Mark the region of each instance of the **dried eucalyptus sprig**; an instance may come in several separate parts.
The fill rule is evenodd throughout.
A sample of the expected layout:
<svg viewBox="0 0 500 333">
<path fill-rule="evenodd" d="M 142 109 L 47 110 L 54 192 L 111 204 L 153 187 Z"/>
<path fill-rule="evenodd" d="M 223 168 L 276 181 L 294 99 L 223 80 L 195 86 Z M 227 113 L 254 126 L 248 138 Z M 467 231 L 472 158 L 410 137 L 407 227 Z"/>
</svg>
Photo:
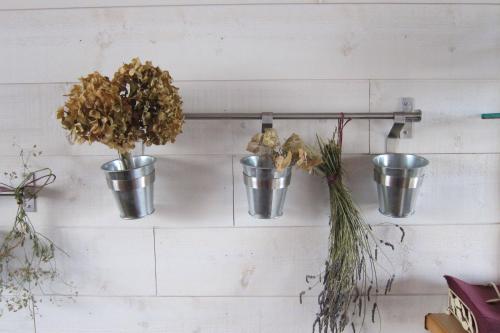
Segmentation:
<svg viewBox="0 0 500 333">
<path fill-rule="evenodd" d="M 57 117 L 65 129 L 69 130 L 71 139 L 78 143 L 89 142 L 100 142 L 113 149 L 117 150 L 125 164 L 129 158 L 129 152 L 134 148 L 137 141 L 143 141 L 145 145 L 162 145 L 168 142 L 174 142 L 177 135 L 182 132 L 184 117 L 182 111 L 182 101 L 178 92 L 178 88 L 172 85 L 172 79 L 168 71 L 164 71 L 147 60 L 143 65 L 138 58 L 134 58 L 131 62 L 120 67 L 111 80 L 97 72 L 92 73 L 85 77 L 80 78 L 80 83 L 72 87 L 65 105 L 57 110 Z"/>
<path fill-rule="evenodd" d="M 375 237 L 369 225 L 364 222 L 350 192 L 343 182 L 342 148 L 343 130 L 348 121 L 340 118 L 337 129 L 332 138 L 325 142 L 318 137 L 319 150 L 323 162 L 315 167 L 315 173 L 325 178 L 329 187 L 330 203 L 330 228 L 328 258 L 325 264 L 325 271 L 317 275 L 308 275 L 305 280 L 309 285 L 309 290 L 320 284 L 323 288 L 318 297 L 319 311 L 313 325 L 313 333 L 317 329 L 319 333 L 342 332 L 350 324 L 351 328 L 356 331 L 355 319 L 360 316 L 362 328 L 367 315 L 375 322 L 375 317 L 380 317 L 377 302 L 377 296 L 381 290 L 378 281 L 377 269 L 382 269 L 389 277 L 384 291 L 386 295 L 390 290 L 395 276 L 377 262 L 378 252 L 382 252 L 379 248 L 379 244 L 395 249 L 390 242 L 381 241 Z M 305 293 L 301 292 L 300 301 Z"/>
<path fill-rule="evenodd" d="M 248 143 L 247 150 L 248 151 L 257 155 L 271 158 L 273 160 L 274 166 L 279 172 L 291 165 L 295 165 L 299 168 L 311 172 L 315 166 L 321 163 L 321 159 L 309 149 L 298 135 L 294 133 L 287 139 L 283 145 L 281 143 L 278 135 L 275 129 L 266 129 L 264 133 L 255 134 Z"/>
<path fill-rule="evenodd" d="M 29 152 L 27 157 L 22 149 L 21 156 L 24 171 L 19 175 L 15 171 L 3 173 L 10 179 L 10 184 L 0 182 L 0 191 L 13 191 L 17 206 L 17 211 L 12 228 L 6 235 L 0 247 L 0 302 L 3 302 L 7 310 L 15 312 L 27 308 L 32 316 L 36 313 L 38 300 L 34 294 L 37 290 L 43 293 L 45 284 L 56 279 L 58 275 L 55 263 L 55 252 L 57 248 L 53 241 L 35 230 L 24 207 L 25 202 L 32 199 L 47 186 L 53 183 L 56 178 L 55 174 L 48 168 L 31 171 L 28 166 L 28 159 L 32 156 L 39 156 L 42 152 Z"/>
</svg>

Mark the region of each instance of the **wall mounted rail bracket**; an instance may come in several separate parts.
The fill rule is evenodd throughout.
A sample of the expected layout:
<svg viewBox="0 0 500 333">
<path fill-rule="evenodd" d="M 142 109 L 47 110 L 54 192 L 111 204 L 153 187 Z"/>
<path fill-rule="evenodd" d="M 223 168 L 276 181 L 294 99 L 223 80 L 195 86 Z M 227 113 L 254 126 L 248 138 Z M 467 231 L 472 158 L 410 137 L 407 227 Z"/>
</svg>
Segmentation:
<svg viewBox="0 0 500 333">
<path fill-rule="evenodd" d="M 401 100 L 402 107 L 402 111 L 394 113 L 394 123 L 386 139 L 386 152 L 397 152 L 400 140 L 398 139 L 405 139 L 412 138 L 412 123 L 415 122 L 421 121 L 422 115 L 422 110 L 414 110 L 414 99 L 410 97 L 406 97 Z"/>
<path fill-rule="evenodd" d="M 23 196 L 23 204 L 26 212 L 36 212 L 37 210 L 36 199 L 36 195 L 34 194 L 37 190 L 36 183 L 35 185 L 33 180 L 31 183 L 32 185 L 24 187 Z M 13 197 L 15 196 L 15 192 L 13 189 L 0 186 L 0 196 L 6 196 Z M 34 181 L 35 176 L 36 175 L 32 175 Z"/>
<path fill-rule="evenodd" d="M 271 112 L 265 112 L 263 113 L 262 114 L 262 133 L 264 133 L 266 129 L 272 129 L 273 127 L 273 113 Z"/>
<path fill-rule="evenodd" d="M 402 101 L 402 112 L 394 112 L 394 123 L 388 135 L 388 139 L 412 138 L 412 123 L 421 120 L 421 110 L 414 110 L 414 99 L 410 97 L 403 97 L 401 103 Z"/>
</svg>

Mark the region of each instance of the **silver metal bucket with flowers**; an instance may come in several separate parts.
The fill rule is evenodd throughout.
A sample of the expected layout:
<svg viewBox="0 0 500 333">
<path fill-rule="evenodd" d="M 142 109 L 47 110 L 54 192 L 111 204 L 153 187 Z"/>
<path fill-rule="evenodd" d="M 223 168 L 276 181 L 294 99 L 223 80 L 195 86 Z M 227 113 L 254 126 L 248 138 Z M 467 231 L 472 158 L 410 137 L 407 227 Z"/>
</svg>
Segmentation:
<svg viewBox="0 0 500 333">
<path fill-rule="evenodd" d="M 177 135 L 182 132 L 184 117 L 182 111 L 182 101 L 177 88 L 171 84 L 172 78 L 168 72 L 154 66 L 148 61 L 143 64 L 135 57 L 131 62 L 120 67 L 112 79 L 95 72 L 79 79 L 80 83 L 73 86 L 63 107 L 58 109 L 57 116 L 63 127 L 70 132 L 70 137 L 75 143 L 100 142 L 117 151 L 120 158 L 103 164 L 102 168 L 106 174 L 108 186 L 112 190 L 120 211 L 121 218 L 134 219 L 141 218 L 154 212 L 153 186 L 155 177 L 154 157 L 145 155 L 135 156 L 131 153 L 138 141 L 147 145 L 163 145 L 169 142 L 174 142 Z"/>
<path fill-rule="evenodd" d="M 295 165 L 300 168 L 310 171 L 321 161 L 313 157 L 309 150 L 301 139 L 297 134 L 292 134 L 282 146 L 277 133 L 273 128 L 268 128 L 262 133 L 257 134 L 253 136 L 247 147 L 248 151 L 254 154 L 243 158 L 240 161 L 243 167 L 243 178 L 246 190 L 249 210 L 249 214 L 254 217 L 262 219 L 272 219 L 282 216 L 288 187 L 291 181 L 292 167 Z"/>
</svg>

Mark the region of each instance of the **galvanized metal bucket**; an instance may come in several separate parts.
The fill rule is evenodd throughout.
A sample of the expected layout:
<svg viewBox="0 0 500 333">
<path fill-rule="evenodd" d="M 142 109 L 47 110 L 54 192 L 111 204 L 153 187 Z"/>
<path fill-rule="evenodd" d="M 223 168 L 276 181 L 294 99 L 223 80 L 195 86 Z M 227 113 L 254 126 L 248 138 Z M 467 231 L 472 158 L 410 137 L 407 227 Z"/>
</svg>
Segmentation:
<svg viewBox="0 0 500 333">
<path fill-rule="evenodd" d="M 249 214 L 254 217 L 262 219 L 269 219 L 276 218 L 283 215 L 283 210 L 287 189 L 290 183 L 291 177 L 291 167 L 287 167 L 282 171 L 277 171 L 274 167 L 273 161 L 271 159 L 258 156 L 249 156 L 241 159 L 241 163 L 243 167 L 243 177 L 246 190 L 249 209 Z"/>
<path fill-rule="evenodd" d="M 126 170 L 121 159 L 114 160 L 103 164 L 101 168 L 105 171 L 108 187 L 112 190 L 120 211 L 120 216 L 125 219 L 137 219 L 154 213 L 153 186 L 155 178 L 155 172 L 154 165 L 156 158 L 149 156 L 134 156 L 132 161 L 133 168 Z"/>
<path fill-rule="evenodd" d="M 408 216 L 414 214 L 418 193 L 424 178 L 424 171 L 429 162 L 428 160 L 420 156 L 408 154 L 385 154 L 376 156 L 373 160 L 374 166 L 374 179 L 377 184 L 378 199 L 380 212 L 385 215 L 399 218 Z"/>
</svg>

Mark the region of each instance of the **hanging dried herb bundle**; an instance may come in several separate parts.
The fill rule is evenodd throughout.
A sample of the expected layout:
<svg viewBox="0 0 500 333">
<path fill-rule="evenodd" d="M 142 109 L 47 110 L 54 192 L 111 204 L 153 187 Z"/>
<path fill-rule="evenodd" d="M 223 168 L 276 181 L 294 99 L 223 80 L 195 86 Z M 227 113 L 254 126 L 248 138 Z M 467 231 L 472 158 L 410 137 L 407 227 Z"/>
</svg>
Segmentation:
<svg viewBox="0 0 500 333">
<path fill-rule="evenodd" d="M 36 231 L 25 209 L 24 202 L 33 198 L 48 185 L 54 182 L 56 177 L 49 168 L 45 168 L 30 172 L 25 154 L 21 149 L 21 157 L 24 171 L 19 176 L 16 172 L 4 173 L 10 180 L 10 184 L 0 183 L 0 191 L 13 191 L 18 208 L 12 228 L 5 236 L 0 247 L 0 302 L 3 302 L 8 311 L 17 311 L 27 308 L 33 316 L 36 312 L 38 301 L 34 294 L 35 290 L 43 293 L 45 284 L 56 279 L 58 275 L 55 264 L 55 252 L 57 248 L 49 238 Z M 42 152 L 30 152 L 28 156 L 37 156 Z"/>
<path fill-rule="evenodd" d="M 389 277 L 384 292 L 389 293 L 394 276 L 377 263 L 380 241 L 372 234 L 371 227 L 364 222 L 348 188 L 343 184 L 342 145 L 343 129 L 349 120 L 340 119 L 332 139 L 325 142 L 318 138 L 319 149 L 323 162 L 315 168 L 315 173 L 325 178 L 329 188 L 331 216 L 330 221 L 329 250 L 324 272 L 316 276 L 307 276 L 306 281 L 316 280 L 315 284 L 321 284 L 323 288 L 318 297 L 319 311 L 313 325 L 313 332 L 317 331 L 321 333 L 334 332 L 342 332 L 349 324 L 356 333 L 355 317 L 361 317 L 360 327 L 364 324 L 367 314 L 373 323 L 379 314 L 376 298 L 379 291 L 379 286 L 377 276 L 377 269 L 381 268 Z M 381 243 L 393 249 L 393 245 L 387 242 Z"/>
<path fill-rule="evenodd" d="M 80 79 L 80 83 L 72 87 L 65 105 L 57 110 L 57 116 L 64 128 L 70 131 L 71 138 L 78 143 L 89 142 L 100 142 L 117 151 L 126 159 L 130 150 L 134 148 L 137 141 L 141 140 L 148 146 L 153 144 L 160 145 L 175 141 L 176 136 L 181 133 L 184 120 L 182 109 L 182 101 L 176 87 L 172 85 L 172 79 L 168 71 L 164 71 L 148 62 L 142 64 L 138 58 L 134 58 L 129 64 L 124 64 L 114 75 L 112 80 L 96 72 Z"/>
<path fill-rule="evenodd" d="M 321 161 L 319 157 L 312 153 L 299 136 L 294 133 L 287 139 L 283 145 L 281 143 L 278 135 L 275 129 L 266 129 L 264 133 L 259 133 L 253 136 L 248 144 L 247 149 L 250 152 L 260 156 L 267 156 L 272 159 L 275 167 L 279 172 L 291 165 L 295 165 L 301 169 L 311 172 Z"/>
</svg>

